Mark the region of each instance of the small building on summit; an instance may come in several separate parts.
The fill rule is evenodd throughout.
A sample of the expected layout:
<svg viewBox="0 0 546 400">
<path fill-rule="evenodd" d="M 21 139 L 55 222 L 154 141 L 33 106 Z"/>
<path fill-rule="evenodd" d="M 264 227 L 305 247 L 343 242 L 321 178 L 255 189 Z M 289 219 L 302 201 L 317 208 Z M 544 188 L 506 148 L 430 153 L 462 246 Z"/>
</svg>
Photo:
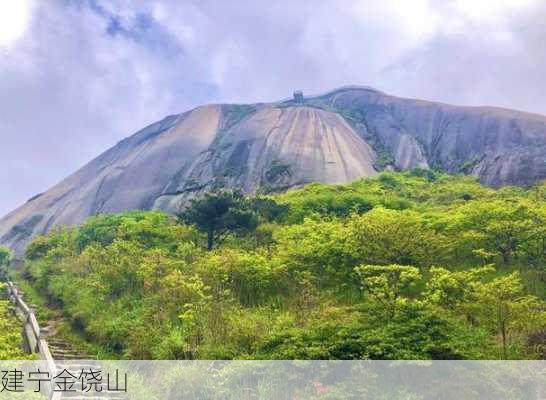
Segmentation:
<svg viewBox="0 0 546 400">
<path fill-rule="evenodd" d="M 296 91 L 294 91 L 293 95 L 295 103 L 300 103 L 300 104 L 304 102 L 304 99 L 303 92 L 300 90 Z"/>
</svg>

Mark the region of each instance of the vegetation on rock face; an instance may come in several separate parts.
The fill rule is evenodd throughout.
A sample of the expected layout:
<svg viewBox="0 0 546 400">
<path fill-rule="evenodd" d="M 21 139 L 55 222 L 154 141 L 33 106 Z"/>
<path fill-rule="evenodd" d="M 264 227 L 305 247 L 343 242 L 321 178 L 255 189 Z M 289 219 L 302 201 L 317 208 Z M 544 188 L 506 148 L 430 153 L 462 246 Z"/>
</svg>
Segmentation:
<svg viewBox="0 0 546 400">
<path fill-rule="evenodd" d="M 5 238 L 9 240 L 16 237 L 23 238 L 27 238 L 31 236 L 34 228 L 44 217 L 41 215 L 34 215 L 26 220 L 14 226 L 7 234 Z"/>
<path fill-rule="evenodd" d="M 419 171 L 404 173 L 383 173 L 377 178 L 336 186 L 313 184 L 280 195 L 250 199 L 233 192 L 214 193 L 194 202 L 179 220 L 158 212 L 137 211 L 92 217 L 79 228 L 61 228 L 34 241 L 27 249 L 28 268 L 35 287 L 62 302 L 66 314 L 88 339 L 115 356 L 140 359 L 229 359 L 238 358 L 283 359 L 444 359 L 543 358 L 546 327 L 545 290 L 546 270 L 546 186 L 542 184 L 530 189 L 507 188 L 495 190 L 481 186 L 472 179 Z"/>
</svg>

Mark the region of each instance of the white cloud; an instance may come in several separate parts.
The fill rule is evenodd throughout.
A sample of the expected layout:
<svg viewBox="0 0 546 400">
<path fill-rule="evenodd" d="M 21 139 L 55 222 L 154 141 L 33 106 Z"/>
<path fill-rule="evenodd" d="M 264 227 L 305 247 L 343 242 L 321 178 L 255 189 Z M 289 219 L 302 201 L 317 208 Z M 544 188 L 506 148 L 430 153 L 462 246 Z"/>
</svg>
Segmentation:
<svg viewBox="0 0 546 400">
<path fill-rule="evenodd" d="M 15 1 L 0 1 L 0 47 L 5 47 L 12 46 L 26 31 L 30 22 L 33 3 L 29 0 L 17 0 Z"/>
<path fill-rule="evenodd" d="M 536 0 L 460 0 L 456 0 L 454 3 L 456 9 L 463 13 L 467 17 L 478 20 L 490 20 L 507 17 L 515 11 L 527 8 L 535 3 Z"/>
<path fill-rule="evenodd" d="M 355 3 L 355 8 L 357 20 L 361 23 L 366 24 L 372 23 L 383 27 L 387 27 L 398 34 L 399 38 L 403 38 L 404 43 L 416 44 L 426 39 L 436 33 L 442 23 L 440 16 L 432 5 L 430 0 L 402 0 L 380 1 L 373 2 L 366 0 L 362 0 Z"/>
</svg>

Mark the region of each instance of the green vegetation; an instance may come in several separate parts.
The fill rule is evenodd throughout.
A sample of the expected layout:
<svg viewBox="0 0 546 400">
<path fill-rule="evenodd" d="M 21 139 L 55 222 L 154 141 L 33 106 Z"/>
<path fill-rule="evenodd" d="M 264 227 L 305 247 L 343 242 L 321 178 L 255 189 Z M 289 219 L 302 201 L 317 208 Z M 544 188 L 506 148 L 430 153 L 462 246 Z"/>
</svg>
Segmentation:
<svg viewBox="0 0 546 400">
<path fill-rule="evenodd" d="M 380 171 L 384 170 L 389 166 L 394 166 L 395 164 L 395 160 L 392 154 L 381 146 L 377 153 L 377 159 L 375 163 L 375 164 L 378 168 Z"/>
<path fill-rule="evenodd" d="M 470 174 L 476 165 L 480 164 L 478 163 L 484 158 L 476 156 L 462 163 L 458 168 L 458 170 L 462 173 L 466 174 Z"/>
<path fill-rule="evenodd" d="M 257 225 L 256 215 L 251 211 L 251 202 L 243 196 L 241 192 L 224 191 L 224 192 L 207 193 L 202 198 L 191 201 L 191 206 L 179 216 L 180 220 L 190 225 L 194 225 L 206 233 L 207 237 L 207 250 L 212 250 L 215 244 L 222 241 L 227 234 L 236 232 L 241 233 L 252 231 Z"/>
<path fill-rule="evenodd" d="M 32 217 L 15 226 L 10 230 L 6 236 L 7 239 L 12 239 L 17 237 L 22 238 L 27 238 L 31 236 L 34 229 L 37 224 L 43 219 L 43 215 L 33 215 Z"/>
<path fill-rule="evenodd" d="M 74 328 L 104 354 L 116 357 L 143 359 L 296 359 L 491 359 L 544 359 L 546 327 L 545 289 L 546 273 L 546 184 L 527 189 L 505 188 L 498 190 L 483 187 L 469 177 L 456 177 L 420 170 L 404 173 L 382 173 L 379 177 L 336 186 L 314 184 L 276 196 L 249 199 L 232 192 L 215 192 L 193 202 L 179 219 L 157 212 L 138 211 L 92 217 L 79 228 L 59 228 L 47 236 L 37 237 L 27 249 L 27 272 L 34 288 L 59 302 Z"/>
<path fill-rule="evenodd" d="M 257 110 L 256 106 L 250 105 L 238 105 L 234 104 L 232 105 L 226 106 L 227 110 L 226 111 L 227 116 L 224 125 L 224 129 L 228 129 L 242 120 Z"/>
<path fill-rule="evenodd" d="M 283 177 L 291 174 L 291 168 L 290 164 L 284 163 L 279 160 L 274 160 L 271 164 L 270 168 L 265 172 L 265 177 L 268 182 L 274 182 L 278 180 Z"/>
<path fill-rule="evenodd" d="M 0 247 L 0 268 L 9 266 L 9 265 L 11 261 L 11 253 L 9 249 L 5 247 L 1 246 Z"/>
<path fill-rule="evenodd" d="M 11 306 L 8 300 L 7 301 L 2 294 L 0 297 L 0 360 L 6 360 L 23 359 L 28 358 L 28 355 L 23 352 L 22 347 L 21 323 L 15 316 L 11 309 Z M 0 289 L 4 294 L 6 290 L 4 284 L 0 284 Z"/>
<path fill-rule="evenodd" d="M 6 285 L 0 281 L 0 360 L 14 360 L 23 359 L 27 357 L 23 351 L 23 347 L 21 332 L 21 323 L 17 318 L 12 310 L 10 303 L 6 297 Z M 0 280 L 5 279 L 6 269 L 10 264 L 11 260 L 11 252 L 5 247 L 0 246 Z"/>
<path fill-rule="evenodd" d="M 24 359 L 26 356 L 22 349 L 21 323 L 16 317 L 9 302 L 6 298 L 6 287 L 4 283 L 0 282 L 0 360 Z M 11 259 L 11 253 L 7 248 L 0 246 L 0 279 L 4 279 L 5 268 L 9 266 Z"/>
</svg>

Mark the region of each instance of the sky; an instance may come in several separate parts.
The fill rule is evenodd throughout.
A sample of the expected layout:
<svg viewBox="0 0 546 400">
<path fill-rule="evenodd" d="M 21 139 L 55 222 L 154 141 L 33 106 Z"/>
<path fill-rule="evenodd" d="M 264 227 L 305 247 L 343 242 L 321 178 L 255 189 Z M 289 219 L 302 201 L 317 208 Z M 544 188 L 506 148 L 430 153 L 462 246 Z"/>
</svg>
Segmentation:
<svg viewBox="0 0 546 400">
<path fill-rule="evenodd" d="M 394 95 L 466 105 L 492 105 L 546 114 L 546 0 L 232 0 L 145 0 L 1 0 L 0 10 L 0 217 L 35 195 L 44 191 L 125 137 L 167 115 L 181 112 L 205 103 L 272 101 L 288 97 L 295 89 L 317 94 L 344 85 L 367 85 Z"/>
</svg>

